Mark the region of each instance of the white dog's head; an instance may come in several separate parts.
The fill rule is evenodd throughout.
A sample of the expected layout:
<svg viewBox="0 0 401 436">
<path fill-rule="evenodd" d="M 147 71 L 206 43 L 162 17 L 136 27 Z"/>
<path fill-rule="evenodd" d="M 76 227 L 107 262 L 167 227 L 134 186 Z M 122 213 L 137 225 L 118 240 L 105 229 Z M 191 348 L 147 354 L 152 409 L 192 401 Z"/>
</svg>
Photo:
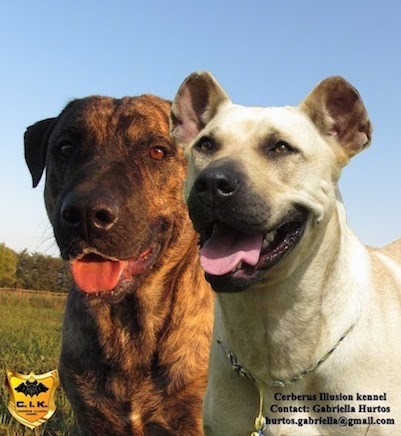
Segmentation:
<svg viewBox="0 0 401 436">
<path fill-rule="evenodd" d="M 341 77 L 332 77 L 322 81 L 298 107 L 246 107 L 233 104 L 227 95 L 209 72 L 191 74 L 182 84 L 173 102 L 171 120 L 171 133 L 176 142 L 184 147 L 189 163 L 185 194 L 194 228 L 201 234 L 201 261 L 208 279 L 216 291 L 236 291 L 245 289 L 285 265 L 288 272 L 314 243 L 335 209 L 338 179 L 342 168 L 350 158 L 370 143 L 372 127 L 362 101 L 357 91 Z"/>
</svg>

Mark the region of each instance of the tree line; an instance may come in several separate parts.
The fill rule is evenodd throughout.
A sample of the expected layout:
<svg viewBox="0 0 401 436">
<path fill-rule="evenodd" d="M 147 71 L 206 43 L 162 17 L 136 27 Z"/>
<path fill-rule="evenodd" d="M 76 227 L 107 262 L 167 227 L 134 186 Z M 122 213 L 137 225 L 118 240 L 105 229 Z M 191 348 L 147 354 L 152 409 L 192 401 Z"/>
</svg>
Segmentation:
<svg viewBox="0 0 401 436">
<path fill-rule="evenodd" d="M 20 288 L 34 290 L 41 290 L 57 292 L 68 292 L 71 286 L 72 282 L 68 261 L 67 263 L 61 259 L 39 253 L 34 253 L 30 254 L 26 249 L 18 253 L 8 247 L 4 243 L 0 243 L 0 287 Z"/>
</svg>

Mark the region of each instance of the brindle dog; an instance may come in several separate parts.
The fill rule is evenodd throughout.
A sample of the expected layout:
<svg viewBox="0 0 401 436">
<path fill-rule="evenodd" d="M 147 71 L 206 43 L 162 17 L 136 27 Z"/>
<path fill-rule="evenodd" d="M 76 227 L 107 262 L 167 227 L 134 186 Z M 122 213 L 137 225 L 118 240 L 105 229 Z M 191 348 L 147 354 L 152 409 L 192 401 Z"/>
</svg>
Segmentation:
<svg viewBox="0 0 401 436">
<path fill-rule="evenodd" d="M 213 297 L 199 264 L 196 236 L 182 200 L 182 185 L 185 174 L 185 160 L 181 151 L 171 140 L 168 133 L 169 102 L 148 94 L 139 97 L 116 99 L 95 96 L 72 101 L 58 117 L 40 121 L 27 129 L 25 136 L 25 157 L 33 179 L 33 187 L 37 186 L 46 166 L 45 204 L 63 259 L 70 261 L 75 284 L 68 297 L 63 330 L 63 342 L 59 368 L 63 384 L 74 410 L 80 435 L 202 435 L 201 404 L 205 387 L 211 334 Z"/>
</svg>

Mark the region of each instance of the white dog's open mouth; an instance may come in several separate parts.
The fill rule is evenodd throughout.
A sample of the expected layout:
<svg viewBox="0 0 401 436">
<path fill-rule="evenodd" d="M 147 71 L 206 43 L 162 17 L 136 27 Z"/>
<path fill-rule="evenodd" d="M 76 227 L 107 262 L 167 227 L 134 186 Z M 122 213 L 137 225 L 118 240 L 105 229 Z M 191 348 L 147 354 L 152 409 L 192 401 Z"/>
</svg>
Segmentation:
<svg viewBox="0 0 401 436">
<path fill-rule="evenodd" d="M 206 239 L 200 251 L 201 263 L 206 273 L 215 276 L 231 275 L 234 278 L 245 278 L 252 275 L 258 270 L 270 268 L 277 263 L 294 248 L 297 243 L 301 238 L 306 224 L 306 216 L 299 217 L 299 214 L 296 218 L 288 221 L 268 233 L 246 234 L 222 223 L 214 223 L 210 237 Z"/>
</svg>

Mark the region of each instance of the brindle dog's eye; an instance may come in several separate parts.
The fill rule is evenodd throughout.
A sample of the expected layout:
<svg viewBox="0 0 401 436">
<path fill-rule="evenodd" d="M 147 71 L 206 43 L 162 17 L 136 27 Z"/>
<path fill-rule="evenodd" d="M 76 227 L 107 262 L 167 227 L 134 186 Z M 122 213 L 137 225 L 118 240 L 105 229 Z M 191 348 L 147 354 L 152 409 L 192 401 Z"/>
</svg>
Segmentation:
<svg viewBox="0 0 401 436">
<path fill-rule="evenodd" d="M 59 149 L 60 153 L 65 157 L 70 157 L 72 154 L 74 150 L 74 146 L 69 142 L 62 142 L 61 144 L 60 142 Z"/>
<path fill-rule="evenodd" d="M 284 141 L 278 141 L 269 151 L 274 153 L 277 154 L 287 154 L 295 151 L 293 147 L 286 142 Z"/>
<path fill-rule="evenodd" d="M 200 139 L 195 146 L 195 148 L 199 151 L 206 153 L 209 153 L 215 150 L 216 148 L 216 146 L 214 142 L 210 139 L 206 137 L 204 137 Z"/>
<path fill-rule="evenodd" d="M 153 160 L 157 160 L 159 161 L 163 159 L 167 156 L 167 150 L 165 147 L 159 146 L 153 146 L 149 151 L 149 155 Z"/>
</svg>

